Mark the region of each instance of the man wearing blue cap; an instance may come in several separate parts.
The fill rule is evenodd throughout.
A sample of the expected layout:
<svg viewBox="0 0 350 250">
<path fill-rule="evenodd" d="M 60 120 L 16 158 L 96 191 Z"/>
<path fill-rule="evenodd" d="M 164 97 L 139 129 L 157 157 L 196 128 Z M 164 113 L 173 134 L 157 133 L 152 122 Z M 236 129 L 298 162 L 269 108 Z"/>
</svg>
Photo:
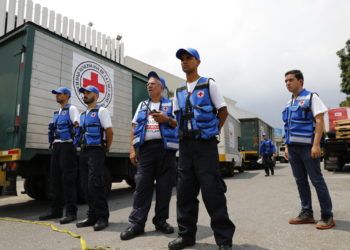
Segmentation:
<svg viewBox="0 0 350 250">
<path fill-rule="evenodd" d="M 49 126 L 49 141 L 52 151 L 50 169 L 50 179 L 52 186 L 53 196 L 50 213 L 39 217 L 39 220 L 48 220 L 62 217 L 63 213 L 63 207 L 65 204 L 66 210 L 66 214 L 60 221 L 61 224 L 65 224 L 75 220 L 77 212 L 76 199 L 77 201 L 77 165 L 76 150 L 73 144 L 74 136 L 74 127 L 79 126 L 79 112 L 76 107 L 68 103 L 71 93 L 69 89 L 65 87 L 61 87 L 56 90 L 52 90 L 52 93 L 56 95 L 56 100 L 60 105 L 59 111 L 54 112 L 53 119 Z"/>
<path fill-rule="evenodd" d="M 275 146 L 271 140 L 269 139 L 268 138 L 266 133 L 262 131 L 262 135 L 263 139 L 260 144 L 259 151 L 260 155 L 262 158 L 262 163 L 264 167 L 265 173 L 266 173 L 265 176 L 269 176 L 271 170 L 271 175 L 274 175 L 274 166 L 272 158 L 276 156 L 276 150 Z"/>
<path fill-rule="evenodd" d="M 156 196 L 155 215 L 153 220 L 156 230 L 166 234 L 170 234 L 174 232 L 174 228 L 166 222 L 169 216 L 169 205 L 176 174 L 175 163 L 175 155 L 178 148 L 178 135 L 177 124 L 172 111 L 172 101 L 162 97 L 162 92 L 166 87 L 164 79 L 158 76 L 157 72 L 151 71 L 148 76 L 147 90 L 150 98 L 140 103 L 132 121 L 131 137 L 130 158 L 131 162 L 137 167 L 137 172 L 135 177 L 136 187 L 134 194 L 133 208 L 129 218 L 130 225 L 120 236 L 122 240 L 128 240 L 144 233 L 144 228 L 151 205 L 154 186 L 154 181 L 156 181 Z"/>
<path fill-rule="evenodd" d="M 211 218 L 211 228 L 213 229 L 215 240 L 220 249 L 232 249 L 232 240 L 235 228 L 228 215 L 225 194 L 226 190 L 226 186 L 219 173 L 217 140 L 216 138 L 228 115 L 227 108 L 222 96 L 213 80 L 199 76 L 197 69 L 200 63 L 200 57 L 197 50 L 190 48 L 177 50 L 176 56 L 181 62 L 182 69 L 185 73 L 187 82 L 177 89 L 174 98 L 174 110 L 179 127 L 180 144 L 179 151 L 179 158 L 177 186 L 177 220 L 179 229 L 178 238 L 169 243 L 168 247 L 172 250 L 182 249 L 195 244 L 196 237 L 199 203 L 197 197 L 200 190 L 207 210 Z"/>
<path fill-rule="evenodd" d="M 93 226 L 94 231 L 98 231 L 102 230 L 108 226 L 109 212 L 108 204 L 105 191 L 106 185 L 104 178 L 104 167 L 105 153 L 108 152 L 111 146 L 113 138 L 113 129 L 110 115 L 107 109 L 98 105 L 99 90 L 93 86 L 79 88 L 79 92 L 84 94 L 83 100 L 86 105 L 87 103 L 87 110 L 81 114 L 80 119 L 80 135 L 79 133 L 81 151 L 80 158 L 79 167 L 81 178 L 82 187 L 84 191 L 88 205 L 87 219 L 78 222 L 76 225 L 78 228 L 83 227 Z"/>
</svg>

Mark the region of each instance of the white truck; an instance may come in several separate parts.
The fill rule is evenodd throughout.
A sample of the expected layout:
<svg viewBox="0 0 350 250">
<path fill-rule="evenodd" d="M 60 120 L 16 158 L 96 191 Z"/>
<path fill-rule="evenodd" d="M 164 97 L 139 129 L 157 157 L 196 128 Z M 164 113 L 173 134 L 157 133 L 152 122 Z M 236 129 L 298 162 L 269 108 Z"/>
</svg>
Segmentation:
<svg viewBox="0 0 350 250">
<path fill-rule="evenodd" d="M 243 172 L 242 165 L 242 156 L 239 151 L 238 144 L 238 139 L 241 133 L 240 128 L 240 122 L 231 115 L 228 115 L 226 122 L 221 130 L 220 137 L 220 141 L 218 145 L 219 157 L 220 167 L 221 173 L 227 176 L 233 176 L 235 168 L 238 172 Z"/>
</svg>

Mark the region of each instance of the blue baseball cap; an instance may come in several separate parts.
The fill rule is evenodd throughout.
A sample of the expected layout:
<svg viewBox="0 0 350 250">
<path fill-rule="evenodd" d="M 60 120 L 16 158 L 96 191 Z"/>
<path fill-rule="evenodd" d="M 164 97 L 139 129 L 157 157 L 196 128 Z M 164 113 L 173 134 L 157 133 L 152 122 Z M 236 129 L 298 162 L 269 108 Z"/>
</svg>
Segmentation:
<svg viewBox="0 0 350 250">
<path fill-rule="evenodd" d="M 70 98 L 71 94 L 71 91 L 66 87 L 61 87 L 55 90 L 50 91 L 53 93 L 51 94 L 67 94 Z"/>
<path fill-rule="evenodd" d="M 94 87 L 96 86 L 88 85 L 90 86 L 84 87 L 79 88 L 79 92 L 82 93 L 85 91 L 89 92 L 93 92 L 97 94 L 99 94 L 99 92 L 98 88 Z"/>
<path fill-rule="evenodd" d="M 150 71 L 148 74 L 148 79 L 152 77 L 153 77 L 159 80 L 164 88 L 167 88 L 166 84 L 165 79 L 161 77 L 154 71 Z"/>
<path fill-rule="evenodd" d="M 176 53 L 176 57 L 179 59 L 181 59 L 181 56 L 184 54 L 188 54 L 194 57 L 198 60 L 200 61 L 200 56 L 197 50 L 193 48 L 180 48 Z"/>
</svg>

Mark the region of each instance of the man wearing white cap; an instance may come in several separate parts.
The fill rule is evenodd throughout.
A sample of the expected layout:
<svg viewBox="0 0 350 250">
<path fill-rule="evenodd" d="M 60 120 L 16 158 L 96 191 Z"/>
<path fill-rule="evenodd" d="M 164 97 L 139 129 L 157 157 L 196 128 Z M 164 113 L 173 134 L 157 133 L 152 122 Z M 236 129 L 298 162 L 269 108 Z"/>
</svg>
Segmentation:
<svg viewBox="0 0 350 250">
<path fill-rule="evenodd" d="M 54 112 L 53 120 L 49 125 L 49 141 L 52 151 L 50 169 L 50 181 L 52 185 L 53 196 L 50 213 L 39 217 L 40 220 L 48 220 L 62 217 L 63 213 L 63 207 L 65 204 L 66 210 L 66 214 L 60 221 L 61 224 L 65 224 L 75 220 L 77 212 L 76 199 L 77 201 L 77 165 L 76 150 L 73 144 L 74 136 L 74 127 L 79 126 L 79 112 L 76 107 L 68 103 L 71 93 L 69 89 L 65 87 L 61 87 L 56 90 L 52 90 L 52 94 L 56 94 L 56 100 L 60 105 L 59 111 Z"/>
</svg>

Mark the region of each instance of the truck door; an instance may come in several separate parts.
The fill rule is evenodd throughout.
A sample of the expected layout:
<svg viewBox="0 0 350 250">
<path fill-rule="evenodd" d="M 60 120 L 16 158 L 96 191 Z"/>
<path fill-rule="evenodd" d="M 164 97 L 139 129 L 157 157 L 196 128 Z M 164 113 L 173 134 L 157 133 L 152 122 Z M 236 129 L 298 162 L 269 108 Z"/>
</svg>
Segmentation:
<svg viewBox="0 0 350 250">
<path fill-rule="evenodd" d="M 18 137 L 19 135 L 19 116 L 20 108 L 18 90 L 19 92 L 19 85 L 21 61 L 22 56 L 21 52 L 22 46 L 23 36 L 2 42 L 0 40 L 0 87 L 1 85 L 0 97 L 0 150 L 7 150 L 13 148 L 19 147 Z"/>
</svg>

